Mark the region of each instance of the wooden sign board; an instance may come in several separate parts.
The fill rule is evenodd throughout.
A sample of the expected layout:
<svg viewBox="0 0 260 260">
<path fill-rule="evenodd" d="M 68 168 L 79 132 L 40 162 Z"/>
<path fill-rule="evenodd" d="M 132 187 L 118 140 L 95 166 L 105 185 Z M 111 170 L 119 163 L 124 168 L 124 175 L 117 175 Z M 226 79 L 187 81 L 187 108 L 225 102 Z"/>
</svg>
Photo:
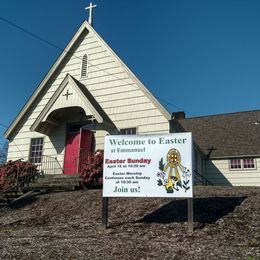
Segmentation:
<svg viewBox="0 0 260 260">
<path fill-rule="evenodd" d="M 177 134 L 171 134 L 143 136 L 139 136 L 135 135 L 129 136 L 120 135 L 116 136 L 107 136 L 105 139 L 103 189 L 103 197 L 176 197 L 189 198 L 193 197 L 192 154 L 192 148 L 193 146 L 191 133 L 179 133 Z"/>
<path fill-rule="evenodd" d="M 193 218 L 192 206 L 193 190 L 193 142 L 191 133 L 176 133 L 172 134 L 152 135 L 128 135 L 114 135 L 105 137 L 104 161 L 103 178 L 103 198 L 116 197 L 154 197 L 189 198 L 188 216 L 190 224 Z M 107 223 L 107 212 L 103 212 L 103 223 Z M 108 205 L 103 205 L 103 209 L 108 210 Z M 103 203 L 108 203 L 108 199 L 103 199 Z"/>
</svg>

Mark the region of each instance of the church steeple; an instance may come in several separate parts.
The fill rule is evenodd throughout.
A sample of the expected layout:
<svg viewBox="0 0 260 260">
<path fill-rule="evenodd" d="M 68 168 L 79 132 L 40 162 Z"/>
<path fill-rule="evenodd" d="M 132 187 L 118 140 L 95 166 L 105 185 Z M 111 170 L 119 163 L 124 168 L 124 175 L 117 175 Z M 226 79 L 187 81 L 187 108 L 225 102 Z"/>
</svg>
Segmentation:
<svg viewBox="0 0 260 260">
<path fill-rule="evenodd" d="M 85 10 L 89 10 L 89 15 L 88 22 L 92 27 L 92 21 L 93 23 L 92 19 L 93 21 L 92 14 L 92 9 L 98 6 L 94 4 L 93 6 L 92 2 L 90 2 L 90 5 L 85 8 Z"/>
</svg>

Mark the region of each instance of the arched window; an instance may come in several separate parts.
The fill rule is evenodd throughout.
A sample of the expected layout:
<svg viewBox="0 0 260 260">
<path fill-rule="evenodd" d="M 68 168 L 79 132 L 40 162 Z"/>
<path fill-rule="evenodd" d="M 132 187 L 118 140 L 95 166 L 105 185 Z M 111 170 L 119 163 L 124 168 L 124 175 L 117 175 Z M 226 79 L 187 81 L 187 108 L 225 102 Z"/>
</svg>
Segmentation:
<svg viewBox="0 0 260 260">
<path fill-rule="evenodd" d="M 84 54 L 83 58 L 82 59 L 81 73 L 81 77 L 86 77 L 87 75 L 87 67 L 88 63 L 87 65 L 88 61 L 88 57 L 87 54 Z"/>
</svg>

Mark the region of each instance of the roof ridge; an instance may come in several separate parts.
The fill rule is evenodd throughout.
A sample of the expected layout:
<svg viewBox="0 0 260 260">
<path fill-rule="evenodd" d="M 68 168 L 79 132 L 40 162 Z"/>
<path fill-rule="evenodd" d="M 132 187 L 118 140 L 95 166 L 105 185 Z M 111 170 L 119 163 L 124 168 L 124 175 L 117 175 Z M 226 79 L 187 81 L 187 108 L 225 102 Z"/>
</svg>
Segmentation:
<svg viewBox="0 0 260 260">
<path fill-rule="evenodd" d="M 260 112 L 260 109 L 256 109 L 254 110 L 241 111 L 235 112 L 223 113 L 210 115 L 198 116 L 187 118 L 183 119 L 186 120 L 195 119 L 204 118 L 215 117 L 220 116 L 233 115 L 238 114 L 242 114 L 256 112 Z"/>
</svg>

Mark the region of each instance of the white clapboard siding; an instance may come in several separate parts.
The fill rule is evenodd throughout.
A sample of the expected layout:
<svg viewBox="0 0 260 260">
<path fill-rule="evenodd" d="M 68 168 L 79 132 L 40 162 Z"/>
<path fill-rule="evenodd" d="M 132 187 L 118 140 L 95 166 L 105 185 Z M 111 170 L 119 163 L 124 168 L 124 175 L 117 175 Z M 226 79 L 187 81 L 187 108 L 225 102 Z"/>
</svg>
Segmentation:
<svg viewBox="0 0 260 260">
<path fill-rule="evenodd" d="M 102 102 L 102 105 L 103 109 L 115 109 L 119 108 L 123 106 L 125 106 L 142 105 L 148 103 L 152 103 L 144 96 L 139 96 L 141 97 L 136 97 L 132 99 L 113 100 L 110 102 Z"/>
<path fill-rule="evenodd" d="M 260 186 L 260 158 L 256 158 L 256 169 L 248 170 L 230 170 L 229 167 L 229 162 L 227 159 L 223 160 L 217 160 L 207 161 L 205 167 L 205 177 L 209 179 L 212 182 L 216 184 L 222 185 L 243 186 Z"/>
<path fill-rule="evenodd" d="M 88 68 L 89 73 L 94 73 L 102 70 L 106 70 L 105 74 L 112 73 L 113 73 L 112 69 L 117 70 L 117 72 L 121 70 L 122 70 L 122 69 L 119 64 L 115 63 L 115 61 L 111 61 L 107 62 L 97 63 L 96 66 L 93 62 L 93 65 L 89 65 Z"/>
<path fill-rule="evenodd" d="M 94 32 L 90 31 L 78 46 L 70 51 L 70 57 L 65 59 L 53 75 L 51 80 L 47 82 L 44 89 L 40 94 L 35 102 L 28 111 L 19 125 L 19 130 L 13 137 L 14 141 L 11 140 L 9 148 L 8 158 L 13 160 L 21 157 L 21 152 L 24 159 L 28 159 L 30 147 L 31 138 L 44 137 L 44 154 L 57 157 L 61 165 L 63 165 L 66 129 L 66 122 L 55 129 L 50 138 L 39 133 L 30 131 L 30 128 L 35 121 L 68 73 L 75 78 L 84 84 L 117 127 L 119 129 L 136 127 L 139 134 L 169 133 L 169 124 L 168 120 L 151 100 L 144 91 L 139 88 L 138 83 L 129 73 L 117 58 Z M 83 106 L 81 100 L 76 97 L 69 96 L 70 102 L 65 103 L 61 97 L 57 99 L 50 112 L 58 108 L 66 106 Z M 104 144 L 104 137 L 109 133 L 105 131 L 96 131 L 95 135 L 96 141 L 96 149 L 102 149 Z M 81 78 L 81 60 L 84 54 L 88 54 L 88 64 L 87 77 Z"/>
<path fill-rule="evenodd" d="M 105 108 L 107 113 L 111 115 L 126 113 L 129 113 L 129 106 L 131 106 L 131 113 L 140 111 L 144 111 L 153 109 L 157 109 L 156 108 L 151 102 L 148 102 L 144 103 L 135 103 L 131 105 L 131 104 L 126 105 L 126 104 L 116 107 L 112 107 Z"/>
</svg>

